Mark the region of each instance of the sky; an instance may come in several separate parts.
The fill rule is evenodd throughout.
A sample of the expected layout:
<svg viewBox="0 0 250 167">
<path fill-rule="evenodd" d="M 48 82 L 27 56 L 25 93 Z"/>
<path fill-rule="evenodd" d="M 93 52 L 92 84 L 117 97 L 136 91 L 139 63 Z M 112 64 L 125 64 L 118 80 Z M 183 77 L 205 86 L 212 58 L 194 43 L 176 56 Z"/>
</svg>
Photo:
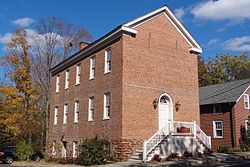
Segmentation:
<svg viewBox="0 0 250 167">
<path fill-rule="evenodd" d="M 175 0 L 92 0 L 0 0 L 0 57 L 7 53 L 3 45 L 9 42 L 11 34 L 15 29 L 20 27 L 33 31 L 36 23 L 39 18 L 54 16 L 62 19 L 71 24 L 80 24 L 92 35 L 94 40 L 98 39 L 116 27 L 163 6 L 167 5 L 201 46 L 204 49 L 202 55 L 206 58 L 213 57 L 217 54 L 224 53 L 239 54 L 250 51 L 250 0 Z M 0 75 L 3 73 L 0 67 Z"/>
</svg>

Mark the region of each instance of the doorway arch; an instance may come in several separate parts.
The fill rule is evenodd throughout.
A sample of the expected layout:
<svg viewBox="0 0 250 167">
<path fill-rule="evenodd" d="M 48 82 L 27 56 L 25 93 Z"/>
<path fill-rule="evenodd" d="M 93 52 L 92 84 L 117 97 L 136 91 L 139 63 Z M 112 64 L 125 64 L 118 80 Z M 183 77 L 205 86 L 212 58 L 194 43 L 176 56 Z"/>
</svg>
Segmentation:
<svg viewBox="0 0 250 167">
<path fill-rule="evenodd" d="M 158 117 L 159 129 L 161 129 L 165 126 L 172 121 L 173 121 L 173 107 L 172 103 L 173 105 L 172 98 L 166 93 L 162 93 L 164 94 L 161 94 L 158 100 Z"/>
</svg>

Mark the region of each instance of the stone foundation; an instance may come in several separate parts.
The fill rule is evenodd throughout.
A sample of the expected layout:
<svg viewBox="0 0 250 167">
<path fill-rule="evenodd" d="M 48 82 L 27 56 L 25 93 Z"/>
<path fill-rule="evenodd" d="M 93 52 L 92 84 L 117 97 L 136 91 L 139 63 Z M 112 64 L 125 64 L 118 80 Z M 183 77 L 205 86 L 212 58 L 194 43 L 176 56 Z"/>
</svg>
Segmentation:
<svg viewBox="0 0 250 167">
<path fill-rule="evenodd" d="M 142 146 L 142 140 L 128 139 L 122 139 L 118 140 L 111 140 L 111 154 L 114 159 L 115 160 L 119 161 L 123 161 L 128 160 L 129 156 L 130 156 L 138 149 Z"/>
</svg>

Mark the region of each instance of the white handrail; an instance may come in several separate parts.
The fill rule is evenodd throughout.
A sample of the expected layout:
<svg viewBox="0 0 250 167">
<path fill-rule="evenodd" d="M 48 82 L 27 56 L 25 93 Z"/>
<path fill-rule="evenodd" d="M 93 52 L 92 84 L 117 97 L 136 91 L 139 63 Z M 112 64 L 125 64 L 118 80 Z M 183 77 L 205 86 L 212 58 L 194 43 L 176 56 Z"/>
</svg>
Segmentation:
<svg viewBox="0 0 250 167">
<path fill-rule="evenodd" d="M 146 162 L 147 155 L 157 146 L 158 146 L 158 145 L 168 134 L 169 125 L 167 123 L 163 128 L 157 131 L 149 140 L 145 141 L 144 140 L 143 147 L 143 161 Z"/>
<path fill-rule="evenodd" d="M 196 124 L 195 123 L 196 131 L 196 135 L 199 139 L 200 140 L 204 143 L 202 144 L 205 144 L 210 150 L 211 148 L 211 137 L 206 135 L 204 131 L 202 131 L 200 127 Z"/>
</svg>

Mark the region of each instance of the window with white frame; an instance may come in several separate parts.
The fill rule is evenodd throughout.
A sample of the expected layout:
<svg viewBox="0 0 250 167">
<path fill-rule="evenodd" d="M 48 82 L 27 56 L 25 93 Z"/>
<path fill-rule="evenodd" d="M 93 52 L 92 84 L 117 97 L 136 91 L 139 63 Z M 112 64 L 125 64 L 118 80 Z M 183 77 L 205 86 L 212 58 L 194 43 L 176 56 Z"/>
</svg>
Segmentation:
<svg viewBox="0 0 250 167">
<path fill-rule="evenodd" d="M 88 117 L 88 121 L 93 121 L 94 115 L 94 97 L 89 97 L 89 106 Z"/>
<path fill-rule="evenodd" d="M 70 69 L 66 70 L 65 77 L 65 89 L 68 89 L 69 85 L 69 70 Z"/>
<path fill-rule="evenodd" d="M 213 121 L 213 130 L 214 138 L 223 138 L 223 121 Z"/>
<path fill-rule="evenodd" d="M 63 124 L 67 124 L 67 120 L 68 110 L 68 105 L 66 104 L 65 103 L 64 108 L 63 120 Z"/>
<path fill-rule="evenodd" d="M 55 147 L 56 143 L 54 140 L 52 143 L 52 155 L 56 155 L 56 151 Z"/>
<path fill-rule="evenodd" d="M 244 94 L 244 105 L 245 109 L 250 109 L 249 100 L 249 95 L 248 94 Z"/>
<path fill-rule="evenodd" d="M 77 148 L 78 150 L 77 146 L 77 142 L 73 142 L 73 149 L 72 147 L 73 152 L 72 150 L 73 156 L 72 154 L 73 158 L 75 158 L 77 157 L 77 150 L 78 152 Z"/>
<path fill-rule="evenodd" d="M 220 104 L 217 104 L 213 105 L 213 113 L 216 114 L 220 114 L 221 112 L 221 105 Z"/>
<path fill-rule="evenodd" d="M 110 117 L 110 93 L 108 92 L 109 93 L 105 93 L 104 96 L 104 112 L 103 119 L 109 119 Z"/>
<path fill-rule="evenodd" d="M 79 85 L 80 83 L 80 77 L 81 73 L 80 72 L 81 68 L 81 64 L 77 64 L 76 69 L 76 85 Z"/>
<path fill-rule="evenodd" d="M 111 48 L 109 48 L 105 50 L 105 66 L 104 73 L 107 73 L 111 71 L 111 55 L 112 51 L 111 53 Z"/>
<path fill-rule="evenodd" d="M 80 105 L 79 101 L 75 101 L 75 105 L 74 116 L 74 123 L 77 123 L 79 120 L 79 115 Z"/>
<path fill-rule="evenodd" d="M 62 141 L 62 150 L 61 148 L 62 157 L 65 158 L 67 157 L 67 142 L 66 141 Z"/>
<path fill-rule="evenodd" d="M 56 93 L 60 92 L 59 91 L 60 81 L 60 75 L 57 75 L 56 78 Z"/>
<path fill-rule="evenodd" d="M 58 123 L 58 107 L 56 105 L 54 112 L 54 125 L 57 125 Z"/>
<path fill-rule="evenodd" d="M 90 60 L 90 79 L 94 79 L 95 77 L 96 61 L 95 57 L 92 57 Z"/>
</svg>

